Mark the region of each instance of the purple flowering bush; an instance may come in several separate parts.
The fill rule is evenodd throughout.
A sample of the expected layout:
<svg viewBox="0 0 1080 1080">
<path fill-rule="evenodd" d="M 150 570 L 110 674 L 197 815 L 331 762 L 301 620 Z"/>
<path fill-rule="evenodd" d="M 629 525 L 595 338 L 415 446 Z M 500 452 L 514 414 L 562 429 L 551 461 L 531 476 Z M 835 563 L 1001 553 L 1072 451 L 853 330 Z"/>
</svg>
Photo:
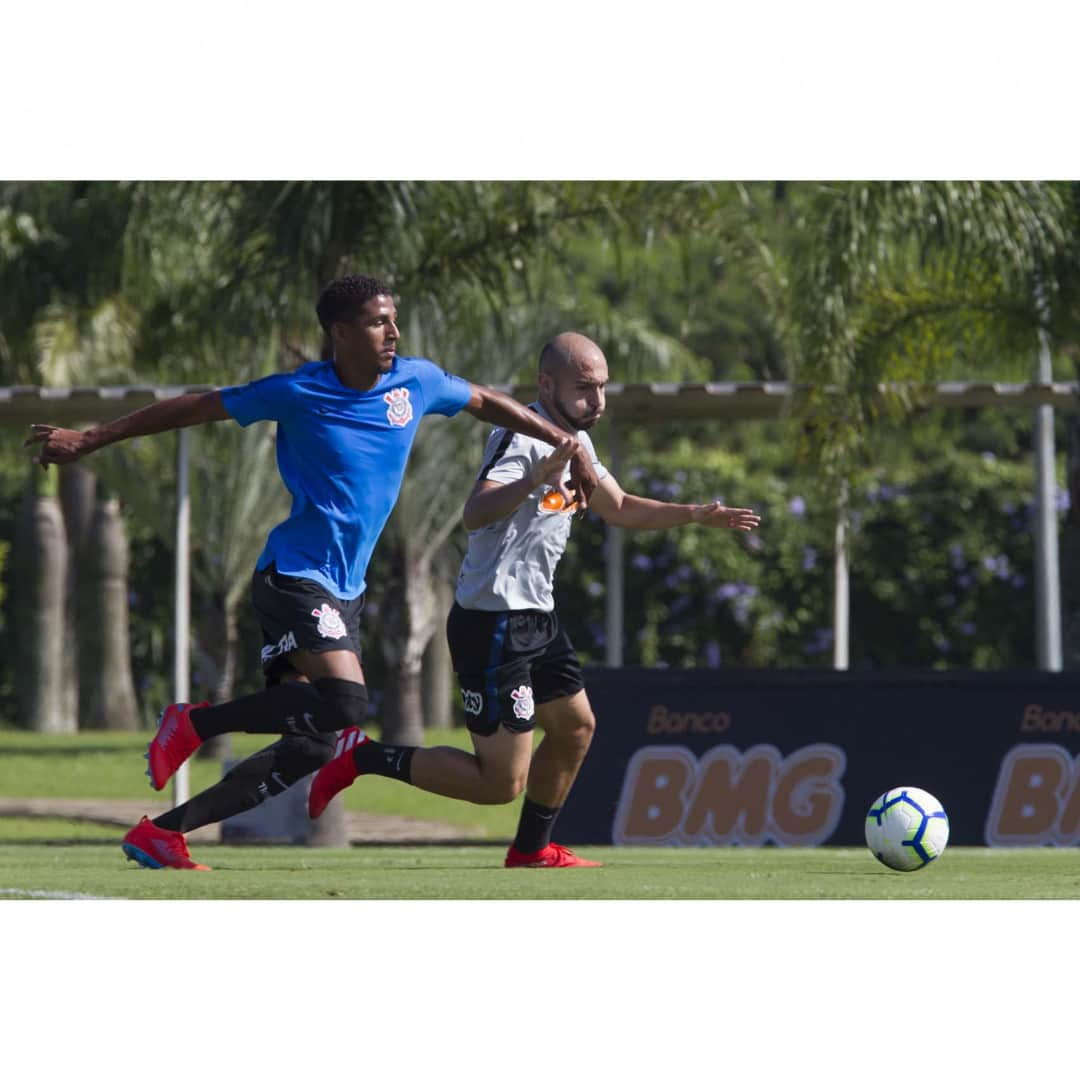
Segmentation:
<svg viewBox="0 0 1080 1080">
<path fill-rule="evenodd" d="M 760 477 L 748 470 L 749 457 L 696 442 L 685 435 L 674 440 L 663 455 L 646 454 L 618 479 L 628 493 L 650 498 L 697 503 L 718 500 L 729 506 L 750 506 L 762 513 L 763 525 L 753 534 L 688 527 L 661 531 L 632 531 L 625 533 L 625 619 L 624 662 L 630 665 L 685 667 L 804 665 L 823 662 L 811 648 L 831 619 L 831 521 L 805 483 L 782 475 L 783 447 L 779 439 L 768 440 L 770 461 L 759 461 Z M 557 609 L 586 663 L 604 663 L 604 648 L 595 646 L 604 620 L 604 601 L 595 592 L 605 581 L 606 529 L 601 519 L 593 514 L 575 525 L 557 580 Z"/>
<path fill-rule="evenodd" d="M 628 493 L 663 499 L 674 485 L 678 501 L 701 502 L 719 497 L 726 505 L 756 507 L 764 520 L 753 535 L 692 527 L 625 534 L 625 661 L 628 665 L 831 667 L 835 509 L 808 478 L 796 474 L 780 428 L 771 436 L 757 423 L 742 446 L 717 448 L 714 434 L 673 433 L 661 452 L 662 438 L 635 432 L 633 470 L 620 479 Z M 976 428 L 982 442 L 996 442 L 992 452 L 956 419 L 948 431 L 932 427 L 933 435 L 905 448 L 902 439 L 890 448 L 897 460 L 865 470 L 851 498 L 850 561 L 850 664 L 851 668 L 966 668 L 1031 667 L 1034 660 L 1034 550 L 1031 458 L 1022 436 L 1011 446 L 991 424 Z M 575 526 L 559 575 L 557 610 L 587 663 L 603 663 L 605 527 L 592 513 Z"/>
</svg>

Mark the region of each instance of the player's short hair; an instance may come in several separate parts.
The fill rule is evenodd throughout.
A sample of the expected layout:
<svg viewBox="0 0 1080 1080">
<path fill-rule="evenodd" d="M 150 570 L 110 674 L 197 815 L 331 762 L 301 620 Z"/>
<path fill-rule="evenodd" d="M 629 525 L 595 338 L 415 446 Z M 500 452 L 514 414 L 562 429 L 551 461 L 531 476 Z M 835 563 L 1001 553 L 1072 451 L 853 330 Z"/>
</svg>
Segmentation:
<svg viewBox="0 0 1080 1080">
<path fill-rule="evenodd" d="M 539 371 L 554 374 L 568 363 L 567 353 L 553 340 L 546 343 L 540 352 L 538 368 Z"/>
<path fill-rule="evenodd" d="M 392 296 L 392 290 L 386 283 L 367 275 L 358 274 L 346 276 L 330 282 L 323 290 L 316 305 L 316 313 L 321 326 L 326 334 L 330 335 L 332 323 L 340 321 L 346 321 L 353 317 L 366 302 L 376 296 Z"/>
</svg>

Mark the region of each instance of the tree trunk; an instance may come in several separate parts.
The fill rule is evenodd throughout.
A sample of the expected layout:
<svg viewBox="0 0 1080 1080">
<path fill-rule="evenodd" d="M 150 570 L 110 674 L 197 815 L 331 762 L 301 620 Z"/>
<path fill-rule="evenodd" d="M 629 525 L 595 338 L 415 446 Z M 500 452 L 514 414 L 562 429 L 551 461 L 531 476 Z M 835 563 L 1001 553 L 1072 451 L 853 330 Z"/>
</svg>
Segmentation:
<svg viewBox="0 0 1080 1080">
<path fill-rule="evenodd" d="M 65 673 L 63 690 L 64 712 L 74 730 L 79 727 L 79 631 L 78 620 L 80 583 L 85 580 L 83 561 L 87 543 L 93 524 L 97 486 L 97 477 L 82 464 L 74 463 L 58 470 L 59 495 L 68 542 L 67 586 L 65 600 L 65 634 L 64 655 Z"/>
<path fill-rule="evenodd" d="M 219 614 L 212 619 L 204 620 L 202 638 L 219 646 L 220 652 L 212 655 L 202 652 L 203 659 L 215 672 L 210 700 L 214 704 L 220 704 L 230 700 L 233 695 L 236 675 L 238 642 L 239 637 L 237 605 L 225 599 L 220 603 Z M 200 758 L 222 760 L 233 757 L 231 733 L 226 733 L 209 739 L 199 747 L 196 756 Z"/>
<path fill-rule="evenodd" d="M 382 729 L 382 741 L 396 745 L 423 746 L 423 716 L 420 665 L 414 662 L 402 662 L 388 670 L 383 706 L 384 714 Z"/>
<path fill-rule="evenodd" d="M 434 587 L 436 618 L 436 627 L 423 653 L 421 673 L 422 682 L 421 693 L 424 725 L 430 728 L 443 729 L 450 728 L 453 723 L 453 710 L 454 678 L 451 658 L 444 627 L 444 618 L 453 602 L 454 591 L 453 583 L 442 575 L 438 575 L 433 583 Z"/>
<path fill-rule="evenodd" d="M 348 847 L 348 832 L 346 826 L 346 815 L 343 796 L 339 795 L 331 800 L 325 811 L 319 818 L 309 822 L 309 829 L 306 842 L 307 846 L 320 847 Z"/>
<path fill-rule="evenodd" d="M 81 726 L 86 729 L 136 731 L 140 726 L 132 675 L 129 628 L 128 585 L 129 550 L 118 499 L 110 497 L 97 503 L 91 528 L 80 556 L 79 607 L 77 616 L 79 632 L 79 707 Z"/>
<path fill-rule="evenodd" d="M 435 588 L 430 562 L 412 557 L 407 546 L 392 548 L 395 569 L 383 601 L 380 624 L 382 649 L 387 665 L 382 740 L 395 744 L 419 746 L 423 744 L 423 717 L 421 679 L 422 656 L 435 628 Z"/>
<path fill-rule="evenodd" d="M 54 476 L 41 479 L 48 494 L 29 489 L 24 499 L 16 527 L 13 548 L 14 617 L 17 622 L 15 637 L 15 677 L 16 721 L 20 726 L 44 733 L 67 733 L 75 730 L 71 715 L 65 711 L 64 692 L 65 656 L 65 599 L 68 559 L 66 533 Z"/>
</svg>

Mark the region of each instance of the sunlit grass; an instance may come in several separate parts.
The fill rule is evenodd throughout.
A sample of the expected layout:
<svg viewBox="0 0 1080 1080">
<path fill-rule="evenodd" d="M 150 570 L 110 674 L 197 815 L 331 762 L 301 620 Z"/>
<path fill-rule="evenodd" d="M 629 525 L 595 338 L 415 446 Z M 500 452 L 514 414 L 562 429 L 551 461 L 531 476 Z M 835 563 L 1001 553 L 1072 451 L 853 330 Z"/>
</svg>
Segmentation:
<svg viewBox="0 0 1080 1080">
<path fill-rule="evenodd" d="M 1080 867 L 1074 851 L 1062 849 L 954 849 L 926 869 L 904 875 L 879 866 L 864 849 L 703 849 L 581 848 L 581 854 L 604 861 L 603 868 L 551 871 L 510 871 L 502 868 L 502 846 L 379 846 L 342 849 L 193 846 L 193 854 L 215 868 L 211 873 L 139 870 L 111 846 L 0 844 L 0 879 L 13 895 L 37 892 L 74 893 L 114 898 L 291 899 L 624 899 L 863 900 L 1080 899 Z"/>
<path fill-rule="evenodd" d="M 75 735 L 45 736 L 27 731 L 0 731 L 0 796 L 26 798 L 137 800 L 165 811 L 172 803 L 171 787 L 157 794 L 148 786 L 143 755 L 150 733 L 83 732 Z M 386 778 L 366 776 L 344 793 L 346 809 L 435 821 L 478 830 L 478 837 L 509 839 L 515 832 L 521 801 L 501 806 L 482 806 L 443 798 Z M 223 762 L 195 757 L 190 762 L 190 792 L 197 793 L 221 778 Z M 471 741 L 465 728 L 427 733 L 429 745 L 443 744 L 471 750 Z M 271 741 L 266 735 L 232 735 L 232 758 L 241 759 Z M 0 816 L 0 839 L 10 836 L 9 826 L 12 819 Z"/>
</svg>

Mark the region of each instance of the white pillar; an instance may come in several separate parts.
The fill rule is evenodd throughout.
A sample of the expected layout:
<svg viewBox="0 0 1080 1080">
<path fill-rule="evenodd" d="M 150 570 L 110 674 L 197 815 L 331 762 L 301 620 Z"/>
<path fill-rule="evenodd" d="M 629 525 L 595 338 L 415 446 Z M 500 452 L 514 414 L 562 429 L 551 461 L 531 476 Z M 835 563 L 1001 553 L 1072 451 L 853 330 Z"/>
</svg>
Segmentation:
<svg viewBox="0 0 1080 1080">
<path fill-rule="evenodd" d="M 1036 407 L 1034 436 L 1036 485 L 1036 639 L 1038 668 L 1048 671 L 1062 671 L 1062 638 L 1056 490 L 1056 457 L 1054 433 L 1054 410 L 1051 405 Z M 1039 329 L 1038 383 L 1049 384 L 1053 381 L 1049 339 L 1045 329 Z"/>
<path fill-rule="evenodd" d="M 847 670 L 849 665 L 849 633 L 850 615 L 848 541 L 848 508 L 847 487 L 844 483 L 837 501 L 836 524 L 834 538 L 834 583 L 833 626 L 834 630 L 833 667 L 837 670 Z"/>
<path fill-rule="evenodd" d="M 184 702 L 189 701 L 190 687 L 190 658 L 189 654 L 190 634 L 190 566 L 189 429 L 178 429 L 176 460 L 176 508 L 175 531 L 173 701 Z M 188 763 L 184 762 L 174 775 L 173 790 L 173 807 L 188 801 L 190 788 Z"/>
<path fill-rule="evenodd" d="M 605 657 L 607 667 L 623 667 L 624 615 L 624 546 L 625 534 L 622 528 L 606 524 L 606 540 L 607 556 L 605 570 L 606 585 L 605 594 Z M 607 467 L 617 479 L 621 466 L 621 448 L 616 418 L 612 415 L 608 428 L 608 456 Z"/>
</svg>

